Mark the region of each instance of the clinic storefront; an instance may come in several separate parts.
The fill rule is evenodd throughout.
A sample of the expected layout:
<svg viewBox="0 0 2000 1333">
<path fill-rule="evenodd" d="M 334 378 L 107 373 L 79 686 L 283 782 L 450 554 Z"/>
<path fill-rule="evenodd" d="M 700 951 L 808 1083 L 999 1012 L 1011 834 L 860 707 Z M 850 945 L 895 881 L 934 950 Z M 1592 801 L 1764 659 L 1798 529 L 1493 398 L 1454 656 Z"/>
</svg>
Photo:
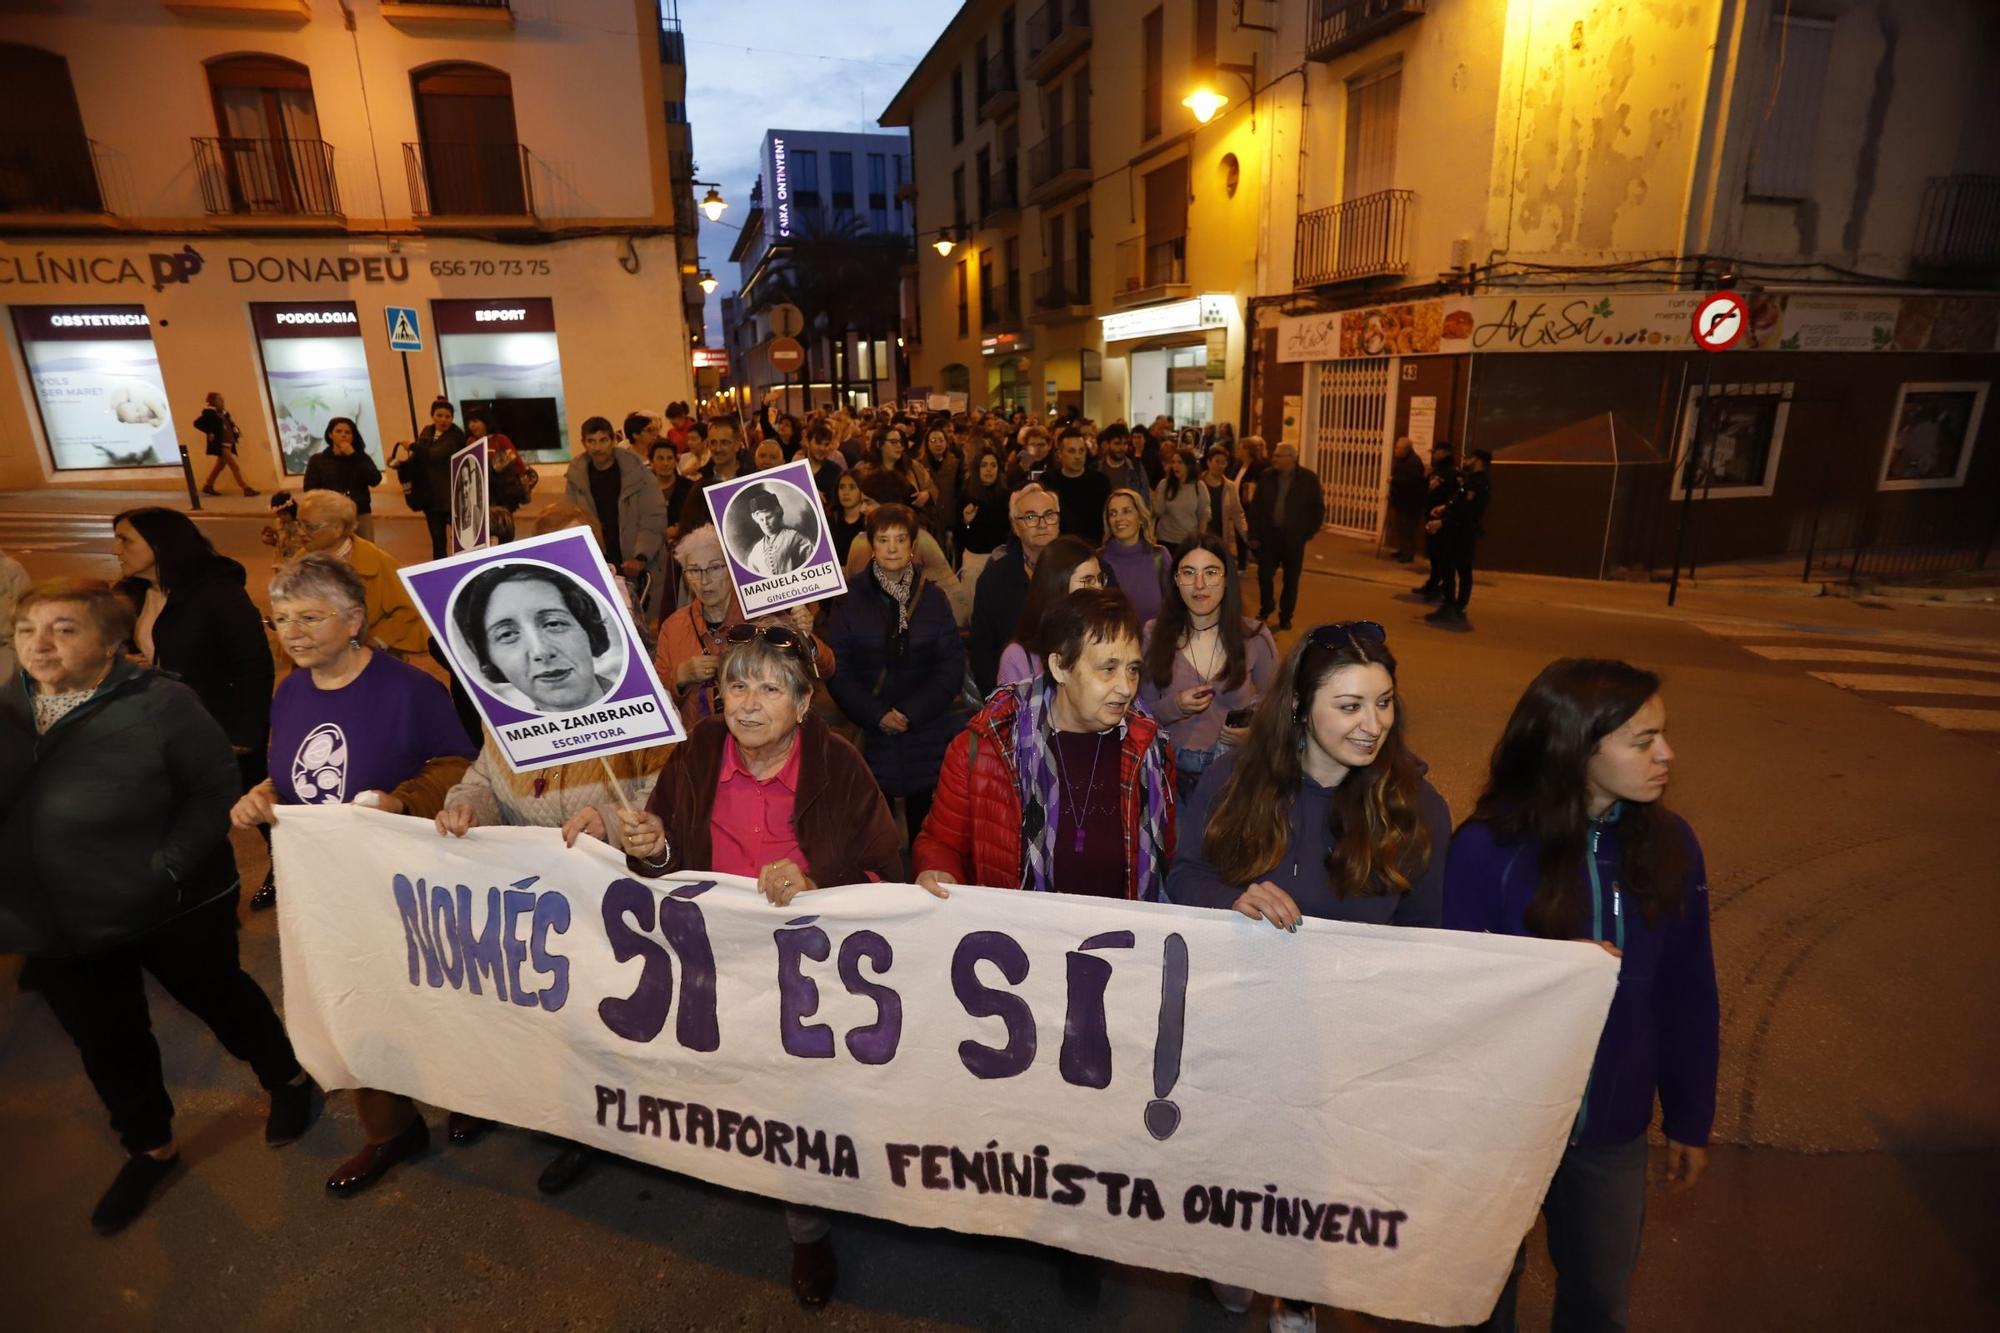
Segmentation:
<svg viewBox="0 0 2000 1333">
<path fill-rule="evenodd" d="M 136 238 L 123 244 L 0 242 L 0 291 L 8 368 L 0 377 L 0 489 L 104 485 L 179 490 L 181 446 L 205 469 L 201 435 L 192 424 L 209 392 L 222 393 L 242 433 L 239 455 L 252 484 L 269 488 L 296 482 L 335 416 L 355 421 L 371 455 L 382 461 L 390 444 L 413 435 L 411 401 L 421 422 L 433 397 L 444 393 L 463 411 L 477 406 L 539 462 L 567 457 L 573 420 L 655 410 L 693 393 L 672 239 L 605 236 L 528 246 L 429 238 L 402 241 Z M 387 346 L 387 311 L 392 305 L 417 309 L 425 346 L 407 357 L 410 390 L 405 393 L 404 356 Z"/>
</svg>

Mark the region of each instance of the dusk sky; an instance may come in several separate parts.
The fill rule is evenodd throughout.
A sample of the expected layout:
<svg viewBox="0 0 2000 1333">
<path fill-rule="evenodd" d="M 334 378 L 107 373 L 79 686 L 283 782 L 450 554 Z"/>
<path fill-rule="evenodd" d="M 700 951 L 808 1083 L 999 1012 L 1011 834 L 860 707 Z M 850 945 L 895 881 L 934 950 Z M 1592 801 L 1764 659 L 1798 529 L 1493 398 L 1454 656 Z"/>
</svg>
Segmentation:
<svg viewBox="0 0 2000 1333">
<path fill-rule="evenodd" d="M 702 258 L 721 283 L 707 304 L 708 342 L 721 342 L 720 299 L 736 290 L 738 273 L 727 260 L 747 213 L 759 147 L 766 129 L 861 131 L 879 129 L 876 118 L 959 6 L 949 0 L 682 0 L 680 11 L 687 49 L 688 85 L 687 106 L 699 179 L 718 182 L 730 207 L 719 225 L 700 218 Z"/>
</svg>

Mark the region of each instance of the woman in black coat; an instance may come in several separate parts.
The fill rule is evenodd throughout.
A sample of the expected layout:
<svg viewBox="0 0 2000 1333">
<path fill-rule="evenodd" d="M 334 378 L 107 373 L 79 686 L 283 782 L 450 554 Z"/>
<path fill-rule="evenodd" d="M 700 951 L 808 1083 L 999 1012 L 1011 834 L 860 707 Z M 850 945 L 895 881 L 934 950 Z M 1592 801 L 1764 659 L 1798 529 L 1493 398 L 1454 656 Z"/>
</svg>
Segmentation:
<svg viewBox="0 0 2000 1333">
<path fill-rule="evenodd" d="M 114 547 L 124 577 L 116 587 L 132 604 L 136 619 L 134 642 L 143 661 L 182 680 L 223 728 L 234 750 L 243 792 L 266 778 L 266 749 L 276 670 L 260 613 L 246 591 L 244 567 L 219 553 L 185 513 L 153 506 L 124 512 L 114 518 Z M 269 877 L 252 900 L 253 908 L 268 906 Z"/>
<path fill-rule="evenodd" d="M 923 580 L 914 563 L 918 519 L 905 505 L 881 505 L 869 515 L 868 529 L 873 556 L 830 617 L 827 639 L 838 665 L 826 685 L 841 710 L 862 732 L 864 758 L 886 798 L 903 797 L 910 836 L 923 827 L 946 748 L 964 720 L 953 711 L 965 670 L 964 650 L 949 603 L 941 589 Z"/>
<path fill-rule="evenodd" d="M 383 475 L 366 450 L 366 445 L 354 420 L 336 416 L 329 421 L 324 436 L 327 447 L 311 456 L 305 468 L 303 490 L 324 489 L 344 494 L 354 502 L 357 512 L 356 533 L 371 543 L 375 537 L 371 505 L 371 488 L 380 484 Z"/>
</svg>

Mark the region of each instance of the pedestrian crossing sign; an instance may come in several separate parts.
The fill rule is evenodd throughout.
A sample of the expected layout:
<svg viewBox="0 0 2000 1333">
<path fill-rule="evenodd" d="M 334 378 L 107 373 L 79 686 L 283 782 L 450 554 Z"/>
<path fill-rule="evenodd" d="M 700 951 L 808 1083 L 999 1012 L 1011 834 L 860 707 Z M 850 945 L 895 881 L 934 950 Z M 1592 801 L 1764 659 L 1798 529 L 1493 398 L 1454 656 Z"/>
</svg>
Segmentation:
<svg viewBox="0 0 2000 1333">
<path fill-rule="evenodd" d="M 385 309 L 390 349 L 401 352 L 419 352 L 423 350 L 423 346 L 417 309 L 413 307 L 391 307 Z"/>
</svg>

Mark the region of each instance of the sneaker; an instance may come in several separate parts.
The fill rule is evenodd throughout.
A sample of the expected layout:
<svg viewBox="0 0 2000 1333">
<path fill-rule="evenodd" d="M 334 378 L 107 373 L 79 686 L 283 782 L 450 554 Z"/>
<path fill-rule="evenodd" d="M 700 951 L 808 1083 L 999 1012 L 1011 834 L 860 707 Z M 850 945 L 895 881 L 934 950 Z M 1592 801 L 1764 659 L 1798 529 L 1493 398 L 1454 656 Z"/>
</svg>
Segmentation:
<svg viewBox="0 0 2000 1333">
<path fill-rule="evenodd" d="M 140 1216 L 148 1205 L 153 1191 L 181 1164 L 180 1154 L 162 1160 L 145 1153 L 132 1156 L 121 1169 L 92 1212 L 90 1224 L 99 1235 L 109 1236 L 121 1231 Z"/>
<path fill-rule="evenodd" d="M 1268 1326 L 1271 1333 L 1313 1333 L 1316 1328 L 1316 1314 L 1314 1306 L 1296 1304 L 1280 1298 L 1275 1300 Z"/>
<path fill-rule="evenodd" d="M 296 1083 L 283 1086 L 270 1092 L 270 1103 L 264 1135 L 267 1146 L 278 1147 L 294 1142 L 308 1129 L 316 1117 L 316 1105 L 313 1082 L 308 1076 Z"/>
<path fill-rule="evenodd" d="M 1226 1284 L 1210 1280 L 1208 1285 L 1219 1305 L 1227 1312 L 1234 1315 L 1241 1315 L 1247 1313 L 1256 1295 L 1250 1288 Z"/>
<path fill-rule="evenodd" d="M 220 492 L 211 486 L 202 486 L 201 491 L 202 495 L 219 497 Z"/>
<path fill-rule="evenodd" d="M 1427 624 L 1440 625 L 1451 623 L 1454 617 L 1453 608 L 1444 605 L 1440 605 L 1425 615 L 1423 619 Z"/>
</svg>

